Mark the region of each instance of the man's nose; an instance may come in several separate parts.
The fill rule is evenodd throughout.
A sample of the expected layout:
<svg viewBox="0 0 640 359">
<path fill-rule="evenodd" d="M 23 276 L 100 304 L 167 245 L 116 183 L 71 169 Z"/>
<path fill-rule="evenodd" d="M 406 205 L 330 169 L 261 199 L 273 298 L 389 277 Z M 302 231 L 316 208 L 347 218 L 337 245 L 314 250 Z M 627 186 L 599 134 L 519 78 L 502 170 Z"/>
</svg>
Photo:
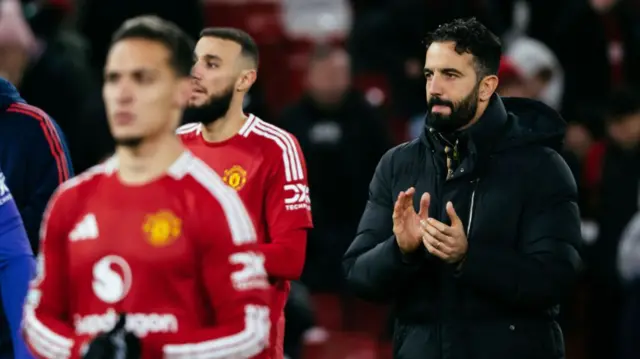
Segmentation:
<svg viewBox="0 0 640 359">
<path fill-rule="evenodd" d="M 134 97 L 133 92 L 132 86 L 126 84 L 122 84 L 118 92 L 118 97 L 117 95 L 116 99 L 119 104 L 126 104 L 132 102 Z"/>
<path fill-rule="evenodd" d="M 200 80 L 201 78 L 201 72 L 199 66 L 196 64 L 192 67 L 191 72 L 191 78 L 194 80 Z"/>
<path fill-rule="evenodd" d="M 443 91 L 442 80 L 439 76 L 435 75 L 433 75 L 430 80 L 427 84 L 427 89 L 430 95 L 434 95 L 438 96 L 443 94 Z"/>
</svg>

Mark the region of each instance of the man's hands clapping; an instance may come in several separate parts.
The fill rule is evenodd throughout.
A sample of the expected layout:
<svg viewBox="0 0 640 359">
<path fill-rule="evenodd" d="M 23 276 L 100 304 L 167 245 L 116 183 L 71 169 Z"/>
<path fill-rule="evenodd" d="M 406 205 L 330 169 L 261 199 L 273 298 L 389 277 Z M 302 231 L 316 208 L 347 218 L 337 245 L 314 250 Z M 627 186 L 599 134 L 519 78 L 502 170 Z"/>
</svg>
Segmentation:
<svg viewBox="0 0 640 359">
<path fill-rule="evenodd" d="M 424 233 L 423 242 L 428 251 L 448 263 L 457 263 L 463 260 L 466 254 L 468 247 L 468 243 L 463 224 L 461 220 L 458 216 L 451 202 L 447 202 L 446 209 L 451 221 L 451 226 L 447 225 L 433 218 L 429 218 L 423 225 Z"/>
<path fill-rule="evenodd" d="M 394 207 L 393 216 L 393 231 L 400 250 L 405 254 L 413 253 L 422 242 L 428 251 L 448 263 L 457 263 L 463 260 L 467 252 L 468 244 L 463 224 L 455 211 L 451 202 L 447 202 L 446 209 L 451 221 L 450 226 L 428 216 L 430 201 L 430 196 L 427 192 L 421 196 L 419 213 L 414 210 L 413 197 L 416 190 L 412 187 L 406 191 L 400 192 Z"/>
</svg>

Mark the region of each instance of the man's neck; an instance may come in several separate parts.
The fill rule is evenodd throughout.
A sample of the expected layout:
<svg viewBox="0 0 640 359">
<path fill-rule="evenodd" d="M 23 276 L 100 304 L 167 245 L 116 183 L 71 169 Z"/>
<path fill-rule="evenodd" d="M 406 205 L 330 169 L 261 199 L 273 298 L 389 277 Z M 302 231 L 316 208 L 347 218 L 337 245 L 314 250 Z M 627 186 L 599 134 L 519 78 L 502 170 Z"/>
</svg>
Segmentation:
<svg viewBox="0 0 640 359">
<path fill-rule="evenodd" d="M 180 141 L 177 137 L 172 134 L 148 140 L 142 143 L 135 148 L 123 147 L 121 146 L 116 149 L 116 157 L 118 161 L 118 176 L 121 182 L 128 185 L 143 185 L 160 177 L 166 173 L 169 168 L 179 157 L 185 150 Z"/>
<path fill-rule="evenodd" d="M 205 141 L 213 143 L 225 141 L 236 135 L 240 130 L 244 124 L 247 118 L 243 112 L 241 106 L 231 106 L 228 112 L 223 117 L 203 126 L 202 135 Z"/>
</svg>

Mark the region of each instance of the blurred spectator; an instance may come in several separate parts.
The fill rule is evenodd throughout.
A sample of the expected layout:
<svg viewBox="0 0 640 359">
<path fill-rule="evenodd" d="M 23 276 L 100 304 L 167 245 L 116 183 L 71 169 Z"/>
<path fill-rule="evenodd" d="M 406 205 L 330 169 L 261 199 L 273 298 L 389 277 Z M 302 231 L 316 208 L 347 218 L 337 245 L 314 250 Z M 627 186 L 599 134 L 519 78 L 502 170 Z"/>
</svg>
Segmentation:
<svg viewBox="0 0 640 359">
<path fill-rule="evenodd" d="M 5 0 L 0 5 L 0 76 L 6 79 L 13 84 L 19 84 L 27 67 L 30 58 L 37 50 L 37 42 L 22 13 L 19 1 L 15 0 Z"/>
<path fill-rule="evenodd" d="M 500 96 L 507 97 L 529 97 L 529 92 L 527 88 L 527 84 L 519 68 L 515 66 L 512 60 L 507 56 L 503 56 L 501 59 L 500 66 L 498 71 L 499 83 L 497 91 Z"/>
<path fill-rule="evenodd" d="M 343 278 L 340 264 L 342 255 L 350 243 L 367 199 L 367 187 L 379 158 L 391 145 L 385 124 L 376 111 L 365 99 L 363 95 L 352 88 L 349 56 L 344 50 L 320 44 L 311 56 L 307 77 L 307 90 L 301 99 L 283 112 L 279 124 L 297 137 L 307 160 L 315 229 L 310 234 L 303 282 L 313 290 L 335 290 L 340 288 Z"/>
<path fill-rule="evenodd" d="M 39 235 L 39 230 L 44 210 L 51 195 L 60 184 L 73 176 L 71 161 L 64 136 L 57 123 L 43 111 L 36 107 L 28 105 L 22 98 L 14 86 L 5 79 L 0 78 L 0 134 L 2 139 L 0 143 L 0 165 L 6 177 L 6 182 L 12 193 L 14 199 L 22 217 L 34 253 L 38 253 Z"/>
<path fill-rule="evenodd" d="M 616 264 L 617 253 L 622 233 L 638 209 L 638 203 L 640 176 L 640 105 L 640 98 L 637 93 L 625 90 L 613 93 L 609 107 L 606 126 L 608 137 L 603 144 L 603 150 L 600 155 L 599 180 L 592 189 L 596 198 L 597 219 L 599 226 L 599 235 L 597 241 L 588 250 L 587 263 L 591 288 L 587 311 L 589 315 L 589 334 L 588 341 L 590 358 L 615 357 L 613 348 L 617 348 L 619 321 L 621 317 L 622 291 Z"/>
<path fill-rule="evenodd" d="M 519 74 L 525 79 L 528 95 L 519 97 L 529 97 L 543 102 L 556 110 L 560 110 L 562 97 L 564 88 L 564 73 L 557 58 L 550 48 L 541 42 L 531 38 L 521 37 L 514 40 L 507 50 L 506 54 L 517 69 Z"/>
<path fill-rule="evenodd" d="M 37 253 L 39 241 L 39 229 L 45 207 L 55 189 L 73 174 L 71 162 L 62 133 L 55 122 L 39 109 L 26 104 L 12 84 L 0 77 L 0 168 L 4 169 L 1 185 L 7 185 L 12 193 L 12 199 L 20 214 L 30 243 L 29 253 Z M 0 358 L 7 358 L 12 356 L 11 338 L 2 308 L 0 306 Z M 8 313 L 9 317 L 15 313 Z"/>
<path fill-rule="evenodd" d="M 563 104 L 563 113 L 567 119 L 584 121 L 584 114 L 592 113 L 606 106 L 606 101 L 611 91 L 622 86 L 640 86 L 640 50 L 640 37 L 638 13 L 631 5 L 631 1 L 619 0 L 590 0 L 572 2 L 563 15 L 563 21 L 558 23 L 558 31 L 555 41 L 551 43 L 557 54 L 565 70 L 566 76 Z M 591 130 L 598 132 L 597 124 L 589 124 Z"/>
<path fill-rule="evenodd" d="M 57 120 L 69 143 L 69 149 L 77 169 L 83 170 L 97 161 L 98 155 L 91 156 L 100 149 L 105 140 L 98 136 L 102 127 L 106 132 L 106 120 L 101 128 L 99 119 L 103 116 L 98 102 L 99 91 L 92 82 L 88 69 L 83 61 L 82 51 L 76 45 L 61 34 L 61 20 L 56 21 L 55 15 L 42 15 L 51 9 L 45 6 L 38 7 L 34 5 L 28 7 L 30 18 L 42 33 L 35 33 L 26 21 L 22 8 L 17 0 L 7 0 L 0 4 L 0 72 L 19 89 L 23 97 L 31 104 L 44 110 Z"/>
</svg>

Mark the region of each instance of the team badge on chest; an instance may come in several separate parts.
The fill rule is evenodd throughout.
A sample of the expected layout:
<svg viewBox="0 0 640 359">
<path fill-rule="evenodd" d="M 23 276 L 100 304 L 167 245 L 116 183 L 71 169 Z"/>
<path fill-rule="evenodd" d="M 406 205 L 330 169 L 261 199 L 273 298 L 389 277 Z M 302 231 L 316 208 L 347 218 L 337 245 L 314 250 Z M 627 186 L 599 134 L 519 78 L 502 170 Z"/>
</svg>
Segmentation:
<svg viewBox="0 0 640 359">
<path fill-rule="evenodd" d="M 235 165 L 230 168 L 224 171 L 223 181 L 229 186 L 237 191 L 243 188 L 246 183 L 247 179 L 247 173 L 240 165 Z"/>
<path fill-rule="evenodd" d="M 143 230 L 147 236 L 147 240 L 153 247 L 162 247 L 170 244 L 181 235 L 181 231 L 182 221 L 170 211 L 163 210 L 156 213 L 147 215 L 143 226 Z"/>
</svg>

